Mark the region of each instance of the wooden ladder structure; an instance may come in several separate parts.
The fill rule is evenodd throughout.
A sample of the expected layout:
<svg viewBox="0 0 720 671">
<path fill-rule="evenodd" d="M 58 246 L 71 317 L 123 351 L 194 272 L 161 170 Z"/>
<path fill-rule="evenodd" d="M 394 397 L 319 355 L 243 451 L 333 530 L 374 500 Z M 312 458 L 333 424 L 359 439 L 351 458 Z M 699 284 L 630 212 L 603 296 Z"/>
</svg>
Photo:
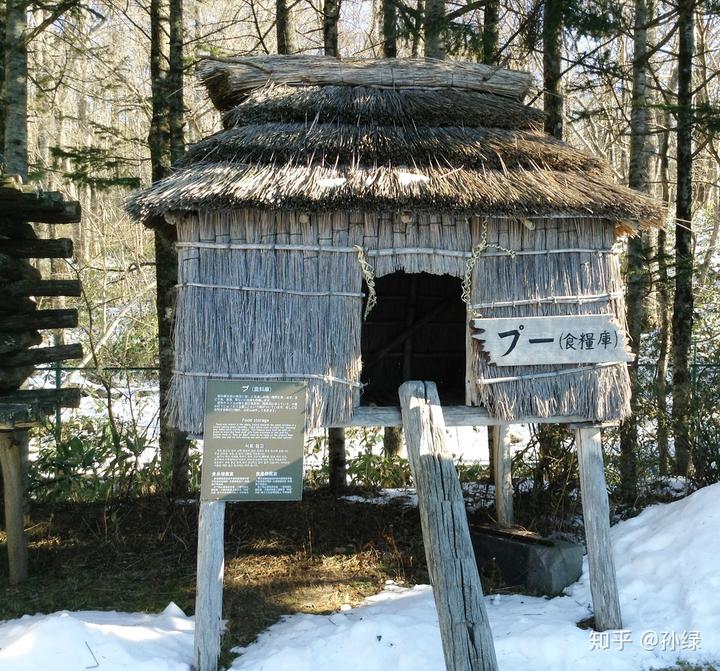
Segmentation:
<svg viewBox="0 0 720 671">
<path fill-rule="evenodd" d="M 52 224 L 79 223 L 81 214 L 79 202 L 65 200 L 61 193 L 42 191 L 31 185 L 23 185 L 19 176 L 0 176 L 0 464 L 2 469 L 10 584 L 18 583 L 27 576 L 27 547 L 24 531 L 24 477 L 27 443 L 27 428 L 38 425 L 49 414 L 62 407 L 77 407 L 80 402 L 80 389 L 19 389 L 23 382 L 33 373 L 36 364 L 83 358 L 80 344 L 61 344 L 43 347 L 39 330 L 73 328 L 79 323 L 76 309 L 38 309 L 32 297 L 80 296 L 80 282 L 76 279 L 42 279 L 40 272 L 26 260 L 45 258 L 68 258 L 73 256 L 73 241 L 65 238 L 40 239 L 29 222 Z"/>
</svg>

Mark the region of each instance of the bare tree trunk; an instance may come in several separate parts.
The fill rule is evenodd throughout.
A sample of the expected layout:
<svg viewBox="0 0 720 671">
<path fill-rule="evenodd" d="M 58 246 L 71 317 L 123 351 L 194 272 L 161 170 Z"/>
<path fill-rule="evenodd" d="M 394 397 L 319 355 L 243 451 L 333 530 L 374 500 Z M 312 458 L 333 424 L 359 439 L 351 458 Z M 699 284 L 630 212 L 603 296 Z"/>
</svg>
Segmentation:
<svg viewBox="0 0 720 671">
<path fill-rule="evenodd" d="M 693 307 L 692 281 L 693 277 L 692 218 L 692 132 L 693 128 L 692 81 L 694 46 L 694 22 L 695 0 L 678 0 L 678 34 L 679 38 L 678 67 L 677 163 L 676 224 L 675 260 L 676 264 L 674 306 L 672 330 L 673 379 L 673 405 L 672 414 L 676 459 L 676 474 L 686 475 L 689 467 L 692 443 L 690 428 L 692 408 L 692 386 L 690 366 L 690 356 L 692 341 Z"/>
<path fill-rule="evenodd" d="M 562 0 L 545 0 L 543 7 L 543 74 L 544 92 L 545 132 L 561 140 L 563 139 L 563 99 L 561 93 L 562 22 Z M 541 424 L 537 428 L 539 458 L 538 465 L 540 473 L 545 473 L 552 454 L 557 452 L 560 444 L 560 433 L 552 426 Z M 543 487 L 543 475 L 538 486 Z"/>
<path fill-rule="evenodd" d="M 27 54 L 26 43 L 27 35 L 26 2 L 22 0 L 8 0 L 6 5 L 5 64 L 5 98 L 4 159 L 6 172 L 10 174 L 18 174 L 26 181 L 28 177 L 27 92 Z"/>
<path fill-rule="evenodd" d="M 487 0 L 484 7 L 482 37 L 482 62 L 491 65 L 497 65 L 499 57 L 499 0 Z"/>
<path fill-rule="evenodd" d="M 382 36 L 383 58 L 395 58 L 397 55 L 397 14 L 395 4 L 395 0 L 382 0 Z"/>
<path fill-rule="evenodd" d="M 649 255 L 649 234 L 642 232 L 629 240 L 627 250 L 626 283 L 626 311 L 629 337 L 635 361 L 629 365 L 632 415 L 620 425 L 620 446 L 621 496 L 626 503 L 633 503 L 637 494 L 637 469 L 638 433 L 637 427 L 640 403 L 641 388 L 638 370 L 641 338 L 647 319 L 646 301 L 650 291 L 651 279 L 648 269 Z M 648 193 L 648 176 L 650 157 L 648 98 L 646 82 L 647 72 L 648 31 L 647 25 L 653 11 L 646 0 L 635 1 L 633 72 L 629 174 L 629 187 L 644 193 Z"/>
<path fill-rule="evenodd" d="M 151 157 L 152 177 L 153 182 L 160 180 L 168 175 L 171 161 L 170 152 L 170 137 L 168 99 L 168 75 L 167 68 L 168 56 L 167 31 L 164 25 L 168 22 L 167 9 L 163 0 L 151 0 L 150 7 L 151 34 L 150 57 L 150 68 L 152 95 L 152 116 L 149 134 L 149 145 Z"/>
<path fill-rule="evenodd" d="M 347 468 L 346 461 L 345 429 L 341 428 L 328 428 L 329 483 L 331 490 L 338 496 L 346 487 Z M 340 0 L 324 0 L 323 11 L 323 35 L 324 55 L 338 57 L 338 26 L 340 7 Z"/>
<path fill-rule="evenodd" d="M 422 26 L 424 25 L 425 7 L 425 0 L 417 0 L 416 8 L 417 22 L 414 26 L 411 43 L 411 57 L 416 58 L 419 56 L 421 39 L 422 39 Z"/>
<path fill-rule="evenodd" d="M 296 29 L 294 12 L 292 6 L 292 0 L 276 0 L 276 32 L 277 48 L 278 54 L 292 54 L 297 53 L 298 49 L 296 37 Z"/>
<path fill-rule="evenodd" d="M 169 173 L 171 163 L 184 154 L 182 51 L 183 34 L 182 17 L 182 0 L 171 0 L 169 17 L 163 0 L 151 0 L 150 10 L 151 24 L 151 38 L 150 61 L 153 113 L 149 137 L 153 182 L 162 179 Z M 160 416 L 160 450 L 162 469 L 172 495 L 181 495 L 186 491 L 189 479 L 187 460 L 188 445 L 186 434 L 178 431 L 169 424 L 167 409 L 169 389 L 174 365 L 174 346 L 172 337 L 177 276 L 177 255 L 174 245 L 176 238 L 176 229 L 160 218 L 154 222 L 156 285 L 156 300 L 158 327 Z M 170 19 L 170 45 L 167 44 L 165 24 Z"/>
<path fill-rule="evenodd" d="M 338 26 L 341 0 L 324 0 L 323 11 L 323 37 L 324 55 L 337 57 L 339 56 L 338 45 Z"/>
<path fill-rule="evenodd" d="M 562 66 L 561 62 L 562 50 L 562 0 L 545 0 L 544 5 L 543 28 L 543 73 L 545 124 L 545 132 L 559 139 L 563 139 L 563 99 L 561 91 L 561 80 Z"/>
<path fill-rule="evenodd" d="M 347 469 L 346 464 L 345 433 L 345 429 L 341 428 L 328 428 L 328 435 L 329 480 L 330 489 L 336 495 L 340 495 L 346 488 Z"/>
<path fill-rule="evenodd" d="M 657 426 L 657 434 L 659 474 L 665 477 L 669 472 L 669 417 L 667 401 L 667 381 L 670 345 L 672 307 L 670 297 L 670 281 L 668 269 L 667 233 L 662 229 L 657 232 L 657 283 L 658 317 L 660 338 L 656 373 L 655 396 L 658 413 Z M 671 198 L 669 171 L 669 159 L 671 116 L 667 103 L 658 112 L 658 126 L 662 128 L 659 138 L 659 161 L 658 180 L 660 184 L 662 201 L 669 206 Z M 670 80 L 670 89 L 675 89 L 677 78 L 677 68 L 674 68 Z"/>
<path fill-rule="evenodd" d="M 385 458 L 390 459 L 400 454 L 403 443 L 403 431 L 401 427 L 385 427 L 383 435 L 383 449 Z"/>
<path fill-rule="evenodd" d="M 184 43 L 183 0 L 169 0 L 169 63 L 167 79 L 168 85 L 168 112 L 170 140 L 170 162 L 174 163 L 183 157 L 185 153 L 184 124 L 184 98 L 183 94 L 184 76 L 183 47 Z"/>
<path fill-rule="evenodd" d="M 28 140 L 27 125 L 28 95 L 27 91 L 28 77 L 26 40 L 27 32 L 26 3 L 22 0 L 8 0 L 5 7 L 4 25 L 5 29 L 2 47 L 4 58 L 3 137 L 3 146 L 6 173 L 20 175 L 26 182 L 28 177 Z M 11 585 L 26 579 L 28 572 L 27 543 L 24 531 L 26 472 L 28 453 L 28 431 L 0 431 L 0 452 L 3 480 L 3 493 L 5 504 L 5 526 L 8 539 L 8 554 Z"/>
<path fill-rule="evenodd" d="M 172 165 L 185 155 L 184 114 L 184 36 L 183 0 L 169 0 L 169 41 L 168 94 L 168 115 L 170 139 L 170 160 Z M 163 282 L 157 286 L 165 291 L 165 297 L 162 301 L 158 300 L 158 309 L 162 306 L 167 317 L 160 340 L 165 350 L 162 359 L 166 368 L 166 374 L 169 378 L 174 364 L 174 343 L 172 336 L 174 322 L 175 286 L 177 282 L 177 252 L 173 244 L 176 239 L 176 230 L 174 226 L 163 232 L 163 242 L 161 255 L 166 266 L 162 272 Z M 171 495 L 176 496 L 183 496 L 188 493 L 190 480 L 189 461 L 189 443 L 186 433 L 177 430 L 173 427 L 166 427 L 167 438 L 171 455 Z M 169 379 L 165 380 L 166 395 L 169 387 Z"/>
<path fill-rule="evenodd" d="M 424 30 L 424 56 L 427 58 L 444 59 L 446 51 L 445 44 L 445 35 L 446 31 L 445 18 L 445 4 L 444 0 L 426 0 L 425 7 L 424 22 L 423 26 Z"/>
<path fill-rule="evenodd" d="M 667 401 L 667 379 L 670 344 L 670 336 L 671 320 L 670 316 L 671 306 L 670 301 L 666 234 L 665 230 L 659 230 L 657 239 L 658 281 L 657 287 L 660 337 L 656 375 L 655 394 L 658 415 L 657 422 L 657 435 L 659 470 L 661 477 L 669 474 L 669 434 L 668 430 L 669 420 Z"/>
<path fill-rule="evenodd" d="M 9 3 L 5 2 L 0 7 L 0 153 L 4 153 L 5 149 L 5 133 L 7 109 L 5 94 L 5 81 L 6 51 L 7 47 L 6 40 L 6 22 L 7 6 Z"/>
</svg>

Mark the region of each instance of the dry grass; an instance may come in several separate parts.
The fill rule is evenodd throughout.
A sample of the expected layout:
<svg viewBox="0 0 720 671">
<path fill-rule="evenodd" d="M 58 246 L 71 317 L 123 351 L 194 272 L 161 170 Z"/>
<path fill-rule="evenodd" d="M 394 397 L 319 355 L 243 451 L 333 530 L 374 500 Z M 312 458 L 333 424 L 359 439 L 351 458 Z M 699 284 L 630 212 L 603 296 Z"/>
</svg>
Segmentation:
<svg viewBox="0 0 720 671">
<path fill-rule="evenodd" d="M 619 221 L 631 220 L 642 226 L 661 225 L 666 212 L 649 198 L 592 173 L 568 172 L 549 170 L 469 170 L 461 166 L 376 166 L 332 165 L 314 166 L 304 161 L 295 164 L 272 160 L 267 163 L 243 162 L 239 156 L 237 161 L 203 162 L 181 169 L 132 197 L 126 205 L 127 212 L 137 219 L 147 222 L 168 212 L 185 212 L 231 210 L 247 207 L 269 214 L 290 209 L 313 212 L 363 210 L 371 213 L 392 212 L 400 210 L 485 216 L 506 216 L 518 218 L 545 216 L 584 216 Z"/>
<path fill-rule="evenodd" d="M 266 122 L 240 126 L 222 131 L 194 145 L 183 160 L 184 166 L 202 162 L 230 162 L 310 164 L 320 166 L 347 165 L 373 167 L 381 165 L 404 165 L 442 168 L 456 166 L 474 170 L 556 170 L 562 172 L 573 171 L 607 177 L 605 165 L 600 161 L 544 134 L 491 128 L 470 128 L 462 126 L 447 126 L 431 128 L 405 128 L 395 125 L 320 124 L 309 127 L 306 122 Z"/>
</svg>

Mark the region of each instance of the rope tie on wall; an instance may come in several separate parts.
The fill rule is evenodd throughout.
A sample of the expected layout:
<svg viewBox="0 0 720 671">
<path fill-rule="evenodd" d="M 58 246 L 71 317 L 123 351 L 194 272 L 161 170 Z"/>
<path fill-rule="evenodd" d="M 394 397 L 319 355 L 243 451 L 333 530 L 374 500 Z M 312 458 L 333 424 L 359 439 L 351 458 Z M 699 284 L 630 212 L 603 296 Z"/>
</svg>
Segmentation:
<svg viewBox="0 0 720 671">
<path fill-rule="evenodd" d="M 371 311 L 377 303 L 377 296 L 376 292 L 374 271 L 367 259 L 366 253 L 362 246 L 356 244 L 355 248 L 357 251 L 359 265 L 368 289 L 368 293 L 366 307 L 364 313 L 364 319 L 366 319 Z"/>
<path fill-rule="evenodd" d="M 472 307 L 472 278 L 474 269 L 478 259 L 483 256 L 486 251 L 491 248 L 508 255 L 513 259 L 516 255 L 516 250 L 508 249 L 496 244 L 487 243 L 487 220 L 485 219 L 482 223 L 480 242 L 474 247 L 466 265 L 465 273 L 462 282 L 462 300 L 468 307 Z"/>
</svg>

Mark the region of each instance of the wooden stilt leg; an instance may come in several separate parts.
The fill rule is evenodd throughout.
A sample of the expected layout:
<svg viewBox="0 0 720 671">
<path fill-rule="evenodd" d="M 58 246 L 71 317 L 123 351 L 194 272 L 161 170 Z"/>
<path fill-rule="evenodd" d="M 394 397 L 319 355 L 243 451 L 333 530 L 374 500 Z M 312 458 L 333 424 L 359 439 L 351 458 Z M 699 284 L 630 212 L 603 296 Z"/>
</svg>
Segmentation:
<svg viewBox="0 0 720 671">
<path fill-rule="evenodd" d="M 340 495 L 346 489 L 347 483 L 347 466 L 346 459 L 345 428 L 328 428 L 328 435 L 329 482 L 331 490 L 337 495 Z"/>
<path fill-rule="evenodd" d="M 494 457 L 494 475 L 497 524 L 502 527 L 512 527 L 514 523 L 513 504 L 513 491 L 511 465 L 512 461 L 507 425 L 491 426 L 494 436 L 493 447 L 495 452 Z"/>
<path fill-rule="evenodd" d="M 1 431 L 0 436 L 0 467 L 2 468 L 5 521 L 9 566 L 9 580 L 11 584 L 18 584 L 28 577 L 28 557 L 27 542 L 24 530 L 24 507 L 23 464 L 22 446 L 14 437 L 13 431 Z"/>
<path fill-rule="evenodd" d="M 217 671 L 222 629 L 222 613 L 224 558 L 224 523 L 225 501 L 201 501 L 199 515 L 195 626 L 194 651 L 194 671 Z"/>
</svg>

